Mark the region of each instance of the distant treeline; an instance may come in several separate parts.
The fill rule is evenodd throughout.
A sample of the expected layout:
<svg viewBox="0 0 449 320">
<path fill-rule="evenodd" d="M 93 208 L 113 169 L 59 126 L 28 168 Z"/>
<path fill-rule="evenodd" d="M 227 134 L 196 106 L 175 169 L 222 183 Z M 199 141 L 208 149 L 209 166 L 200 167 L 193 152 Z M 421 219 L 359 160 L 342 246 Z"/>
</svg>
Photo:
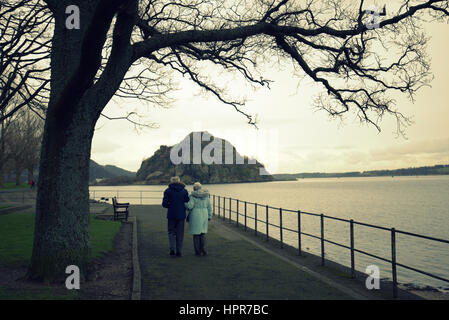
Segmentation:
<svg viewBox="0 0 449 320">
<path fill-rule="evenodd" d="M 299 178 L 321 178 L 344 177 L 364 177 L 387 176 L 410 176 L 433 175 L 449 175 L 449 165 L 436 165 L 434 166 L 429 166 L 413 168 L 406 168 L 391 170 L 378 170 L 358 172 L 356 171 L 352 172 L 334 173 L 323 173 L 319 172 L 311 173 L 283 174 L 274 174 L 273 176 L 275 180 L 295 180 Z"/>
</svg>

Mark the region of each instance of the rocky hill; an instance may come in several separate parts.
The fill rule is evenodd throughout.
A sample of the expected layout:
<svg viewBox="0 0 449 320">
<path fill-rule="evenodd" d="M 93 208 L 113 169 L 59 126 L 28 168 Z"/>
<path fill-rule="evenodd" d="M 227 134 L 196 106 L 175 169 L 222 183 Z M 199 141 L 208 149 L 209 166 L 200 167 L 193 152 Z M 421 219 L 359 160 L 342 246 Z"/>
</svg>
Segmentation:
<svg viewBox="0 0 449 320">
<path fill-rule="evenodd" d="M 254 182 L 272 181 L 273 177 L 266 172 L 263 165 L 255 160 L 240 155 L 235 148 L 227 141 L 223 139 L 214 137 L 207 132 L 193 132 L 186 136 L 184 140 L 174 146 L 161 146 L 151 157 L 144 160 L 136 176 L 138 181 L 145 184 L 167 184 L 172 176 L 178 175 L 184 183 L 189 184 L 199 181 L 206 184 L 219 183 Z"/>
</svg>

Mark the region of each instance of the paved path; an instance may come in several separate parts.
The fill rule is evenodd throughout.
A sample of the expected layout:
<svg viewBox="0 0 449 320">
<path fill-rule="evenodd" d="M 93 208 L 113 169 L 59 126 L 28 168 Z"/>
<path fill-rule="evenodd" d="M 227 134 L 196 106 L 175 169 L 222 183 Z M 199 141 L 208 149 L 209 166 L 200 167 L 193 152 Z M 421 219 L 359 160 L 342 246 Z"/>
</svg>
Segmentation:
<svg viewBox="0 0 449 320">
<path fill-rule="evenodd" d="M 237 234 L 223 226 L 215 218 L 210 222 L 206 248 L 209 254 L 205 257 L 198 257 L 194 255 L 192 236 L 188 232 L 188 224 L 185 230 L 183 258 L 173 258 L 168 255 L 168 240 L 165 211 L 161 206 L 142 206 L 132 205 L 131 210 L 131 215 L 135 215 L 138 220 L 139 255 L 142 273 L 142 299 L 257 299 L 351 299 L 352 297 L 307 272 L 247 241 Z"/>
</svg>

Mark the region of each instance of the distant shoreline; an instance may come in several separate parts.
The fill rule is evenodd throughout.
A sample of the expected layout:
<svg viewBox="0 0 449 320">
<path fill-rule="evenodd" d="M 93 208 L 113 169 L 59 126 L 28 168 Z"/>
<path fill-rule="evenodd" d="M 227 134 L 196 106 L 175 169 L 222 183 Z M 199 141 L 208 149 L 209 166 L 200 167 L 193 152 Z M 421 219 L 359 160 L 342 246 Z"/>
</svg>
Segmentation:
<svg viewBox="0 0 449 320">
<path fill-rule="evenodd" d="M 274 179 L 270 181 L 295 181 L 299 179 L 318 178 L 336 178 L 359 177 L 406 176 L 419 176 L 442 175 L 449 175 L 449 164 L 447 165 L 439 165 L 418 167 L 394 169 L 362 171 L 342 172 L 333 172 L 329 173 L 323 172 L 284 173 L 268 175 Z M 116 167 L 117 170 L 113 171 L 119 174 L 107 178 L 103 175 L 97 176 L 98 180 L 102 179 L 105 181 L 90 181 L 88 185 L 95 186 L 113 186 L 136 185 L 166 185 L 169 183 L 147 184 L 142 180 L 137 181 L 135 176 L 130 176 L 127 172 L 126 176 L 122 174 L 123 170 Z M 214 184 L 248 183 L 271 182 L 268 180 L 263 180 L 261 181 L 252 181 L 220 182 Z M 103 166 L 106 168 L 111 168 L 114 166 Z M 100 165 L 96 164 L 96 166 L 101 167 Z"/>
<path fill-rule="evenodd" d="M 311 173 L 281 174 L 274 174 L 272 175 L 275 181 L 293 181 L 298 179 L 313 178 L 335 178 L 358 177 L 363 177 L 402 176 L 418 176 L 441 175 L 449 175 L 449 165 L 434 165 L 436 166 L 426 167 L 406 168 L 390 170 L 375 170 L 358 172 L 358 171 L 351 172 L 335 173 L 329 173 L 315 172 Z"/>
<path fill-rule="evenodd" d="M 275 179 L 271 181 L 236 182 L 232 182 L 212 183 L 211 184 L 203 183 L 203 185 L 212 185 L 233 184 L 259 183 L 285 182 L 292 181 L 298 181 L 304 179 L 315 179 L 338 178 L 371 178 L 386 177 L 390 177 L 387 175 L 371 176 L 365 175 L 367 176 L 327 176 L 311 177 L 297 178 Z M 169 184 L 140 184 L 142 183 L 135 184 L 131 184 L 105 184 L 104 185 L 98 184 L 89 184 L 90 187 L 102 187 L 123 186 L 166 186 Z M 424 175 L 402 175 L 392 176 L 392 178 L 401 177 L 413 177 L 436 176 L 445 176 L 449 175 L 449 174 L 428 174 Z M 186 184 L 186 186 L 193 185 L 191 184 Z"/>
<path fill-rule="evenodd" d="M 127 183 L 121 184 L 89 184 L 89 186 L 103 187 L 103 186 L 107 187 L 108 186 L 166 186 L 170 183 L 152 184 L 139 183 L 138 182 L 131 184 Z M 213 185 L 230 184 L 257 183 L 261 183 L 274 182 L 279 180 L 272 180 L 270 181 L 249 181 L 229 182 L 209 183 L 201 183 L 204 185 Z M 191 184 L 186 184 L 186 186 L 191 185 L 193 185 L 193 183 Z"/>
<path fill-rule="evenodd" d="M 448 176 L 449 174 L 428 174 L 424 175 L 390 175 L 392 176 L 387 175 L 369 176 L 370 175 L 362 176 L 318 176 L 304 177 L 300 177 L 294 178 L 296 177 L 288 178 L 276 178 L 271 182 L 290 181 L 297 181 L 307 179 L 319 179 L 340 178 L 370 178 L 389 177 L 393 178 L 402 177 L 415 177 L 436 176 Z"/>
<path fill-rule="evenodd" d="M 445 176 L 449 175 L 449 173 L 446 173 L 442 174 L 431 174 L 409 175 L 370 175 L 348 176 L 330 176 L 332 175 L 326 176 L 312 176 L 292 178 L 274 178 L 273 182 L 280 181 L 295 181 L 305 179 L 316 179 L 337 178 L 369 178 L 390 177 L 394 178 L 399 177 L 414 177 L 435 176 Z"/>
</svg>

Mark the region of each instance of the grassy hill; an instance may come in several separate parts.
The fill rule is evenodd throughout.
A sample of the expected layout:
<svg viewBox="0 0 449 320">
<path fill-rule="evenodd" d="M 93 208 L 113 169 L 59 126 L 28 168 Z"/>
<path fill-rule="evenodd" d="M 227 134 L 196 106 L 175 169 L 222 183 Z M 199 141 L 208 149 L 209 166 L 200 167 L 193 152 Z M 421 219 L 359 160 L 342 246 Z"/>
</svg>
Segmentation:
<svg viewBox="0 0 449 320">
<path fill-rule="evenodd" d="M 130 178 L 135 178 L 136 173 L 111 165 L 107 165 L 103 166 L 99 164 L 92 160 L 90 160 L 90 175 L 89 180 L 92 182 L 98 179 L 109 179 L 121 177 Z"/>
</svg>

